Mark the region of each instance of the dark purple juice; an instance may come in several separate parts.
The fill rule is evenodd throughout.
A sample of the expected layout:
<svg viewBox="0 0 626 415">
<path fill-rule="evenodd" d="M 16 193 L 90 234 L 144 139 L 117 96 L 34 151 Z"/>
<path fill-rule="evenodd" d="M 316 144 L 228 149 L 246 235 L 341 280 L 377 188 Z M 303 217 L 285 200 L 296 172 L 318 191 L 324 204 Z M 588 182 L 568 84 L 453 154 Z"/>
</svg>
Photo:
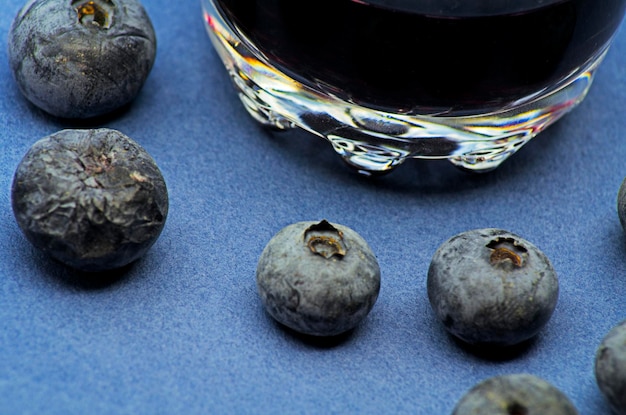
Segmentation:
<svg viewBox="0 0 626 415">
<path fill-rule="evenodd" d="M 533 94 L 562 80 L 598 54 L 607 43 L 622 19 L 626 5 L 626 0 L 565 0 L 529 10 L 508 14 L 448 17 L 379 7 L 352 0 L 215 0 L 216 4 L 227 18 L 265 55 L 272 65 L 294 78 L 306 84 L 320 87 L 344 99 L 371 107 L 396 112 L 437 112 L 442 111 L 469 112 L 500 107 Z"/>
</svg>

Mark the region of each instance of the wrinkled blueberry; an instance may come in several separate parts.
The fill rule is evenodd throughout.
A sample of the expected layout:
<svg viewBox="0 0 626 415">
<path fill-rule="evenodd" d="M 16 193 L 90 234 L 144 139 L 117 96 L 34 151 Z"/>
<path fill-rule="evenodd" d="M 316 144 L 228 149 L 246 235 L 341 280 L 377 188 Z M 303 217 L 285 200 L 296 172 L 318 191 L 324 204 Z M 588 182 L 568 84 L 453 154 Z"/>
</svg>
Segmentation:
<svg viewBox="0 0 626 415">
<path fill-rule="evenodd" d="M 607 400 L 616 414 L 626 415 L 626 321 L 623 321 L 608 332 L 602 341 L 596 353 L 595 364 L 595 372 L 596 380 L 600 390 Z"/>
<path fill-rule="evenodd" d="M 110 129 L 64 130 L 38 140 L 28 151 L 16 169 L 11 190 L 13 212 L 19 226 L 27 238 L 34 246 L 67 265 L 85 271 L 102 271 L 121 267 L 139 258 L 153 245 L 163 229 L 168 211 L 168 196 L 165 181 L 154 160 L 140 145 L 118 131 Z"/>
<path fill-rule="evenodd" d="M 468 391 L 457 404 L 452 415 L 578 415 L 577 411 L 571 402 L 559 389 L 542 379 L 530 374 L 512 374 L 493 377 L 480 382 Z"/>
<path fill-rule="evenodd" d="M 260 256 L 256 274 L 257 286 L 262 301 L 268 313 L 285 326 L 304 334 L 319 336 L 337 335 L 353 328 L 367 316 L 377 299 L 380 287 L 380 269 L 374 254 L 364 239 L 350 228 L 324 220 L 320 222 L 298 222 L 285 227 L 270 240 Z"/>
<path fill-rule="evenodd" d="M 618 216 L 622 227 L 626 232 L 626 180 L 625 178 L 620 186 L 618 193 L 617 202 L 617 208 Z"/>
<path fill-rule="evenodd" d="M 547 257 L 534 245 L 518 236 L 504 230 L 494 229 L 477 229 L 458 234 L 441 245 L 433 256 L 428 272 L 427 283 L 428 298 L 434 312 L 449 332 L 468 343 L 504 346 L 517 344 L 534 336 L 549 320 L 557 303 L 558 291 L 558 278 Z"/>
<path fill-rule="evenodd" d="M 104 114 L 119 108 L 133 100 L 142 87 L 153 65 L 156 54 L 156 38 L 152 24 L 139 0 L 35 0 L 29 2 L 19 11 L 12 24 L 8 38 L 8 54 L 11 70 L 23 95 L 35 105 L 55 116 L 66 118 L 87 118 Z"/>
</svg>

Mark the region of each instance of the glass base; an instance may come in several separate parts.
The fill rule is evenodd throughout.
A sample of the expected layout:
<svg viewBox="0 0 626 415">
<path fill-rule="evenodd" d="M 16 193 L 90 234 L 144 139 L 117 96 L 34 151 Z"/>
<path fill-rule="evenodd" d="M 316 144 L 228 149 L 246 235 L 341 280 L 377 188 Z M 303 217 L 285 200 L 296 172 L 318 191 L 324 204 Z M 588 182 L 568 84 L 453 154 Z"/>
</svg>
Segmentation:
<svg viewBox="0 0 626 415">
<path fill-rule="evenodd" d="M 476 172 L 487 172 L 497 167 L 532 138 L 567 113 L 583 100 L 591 85 L 595 71 L 608 50 L 608 44 L 585 65 L 574 72 L 551 89 L 538 92 L 498 111 L 485 114 L 464 116 L 395 114 L 356 105 L 296 81 L 272 66 L 245 38 L 228 25 L 210 0 L 203 0 L 204 16 L 210 38 L 230 75 L 246 110 L 262 125 L 281 130 L 299 127 L 327 140 L 344 161 L 362 173 L 369 174 L 389 172 L 409 158 L 432 159 L 447 159 L 453 164 L 463 169 Z"/>
</svg>

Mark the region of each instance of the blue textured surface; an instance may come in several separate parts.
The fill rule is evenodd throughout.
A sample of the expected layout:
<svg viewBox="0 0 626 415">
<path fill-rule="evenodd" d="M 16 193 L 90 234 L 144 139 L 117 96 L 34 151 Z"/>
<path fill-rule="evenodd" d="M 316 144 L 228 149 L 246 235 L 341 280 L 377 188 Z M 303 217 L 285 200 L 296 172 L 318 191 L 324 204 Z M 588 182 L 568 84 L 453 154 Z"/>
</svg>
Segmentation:
<svg viewBox="0 0 626 415">
<path fill-rule="evenodd" d="M 263 130 L 244 112 L 207 37 L 198 1 L 145 0 L 158 37 L 157 62 L 140 96 L 128 110 L 98 125 L 118 129 L 141 143 L 160 165 L 170 190 L 170 216 L 162 234 L 150 253 L 115 281 L 104 283 L 78 281 L 72 272 L 42 256 L 27 243 L 17 227 L 10 208 L 10 183 L 17 163 L 35 140 L 71 125 L 45 115 L 22 99 L 9 73 L 5 44 L 10 22 L 21 6 L 20 0 L 5 0 L 0 15 L 0 238 L 0 414 L 254 414 L 258 413 L 309 414 L 448 414 L 467 389 L 484 378 L 503 373 L 528 372 L 544 378 L 563 390 L 583 414 L 605 414 L 609 411 L 594 381 L 594 351 L 607 331 L 626 317 L 626 240 L 616 213 L 616 193 L 626 173 L 626 31 L 622 29 L 607 57 L 586 100 L 568 116 L 539 136 L 493 173 L 469 176 L 443 161 L 409 161 L 390 175 L 369 181 L 347 169 L 324 141 L 295 132 L 272 135 Z M 552 319 L 532 344 L 507 356 L 489 356 L 466 348 L 450 338 L 435 320 L 426 298 L 425 281 L 429 261 L 439 244 L 457 232 L 480 227 L 506 228 L 533 242 L 549 256 L 561 279 L 560 299 Z M 254 276 L 257 259 L 270 236 L 294 221 L 324 219 L 350 226 L 366 239 L 378 257 L 382 271 L 380 298 L 365 322 L 351 334 L 331 343 L 304 339 L 280 328 L 265 313 L 256 294 Z"/>
</svg>

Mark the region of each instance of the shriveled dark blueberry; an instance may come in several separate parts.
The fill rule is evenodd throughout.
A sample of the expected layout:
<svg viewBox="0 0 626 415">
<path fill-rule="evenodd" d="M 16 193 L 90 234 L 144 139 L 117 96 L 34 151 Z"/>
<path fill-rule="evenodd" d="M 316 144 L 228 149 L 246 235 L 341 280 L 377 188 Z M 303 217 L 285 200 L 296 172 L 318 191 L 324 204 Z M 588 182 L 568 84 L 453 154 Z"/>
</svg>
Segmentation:
<svg viewBox="0 0 626 415">
<path fill-rule="evenodd" d="M 141 89 L 151 70 L 156 57 L 156 36 L 151 22 L 144 8 L 138 0 L 36 0 L 27 2 L 14 19 L 8 35 L 8 54 L 11 70 L 23 95 L 35 105 L 54 116 L 66 118 L 87 118 L 104 114 L 119 108 L 132 101 Z"/>
<path fill-rule="evenodd" d="M 508 346 L 520 343 L 534 336 L 549 320 L 557 303 L 559 287 L 557 276 L 548 258 L 535 246 L 523 238 L 504 230 L 487 228 L 472 230 L 458 234 L 442 244 L 433 256 L 428 272 L 427 283 L 428 298 L 434 312 L 449 332 L 468 343 L 501 346 Z"/>
<path fill-rule="evenodd" d="M 618 216 L 622 227 L 626 232 L 626 179 L 624 179 L 621 184 L 618 192 L 617 203 L 617 210 Z"/>
<path fill-rule="evenodd" d="M 485 380 L 477 384 L 466 393 L 457 404 L 452 415 L 577 415 L 578 411 L 564 393 L 550 383 L 536 376 L 522 373 L 497 376 Z"/>
<path fill-rule="evenodd" d="M 86 271 L 102 271 L 122 267 L 139 258 L 154 244 L 163 229 L 168 211 L 168 195 L 165 181 L 153 158 L 139 144 L 118 131 L 110 129 L 64 130 L 38 140 L 28 151 L 16 169 L 11 190 L 13 212 L 20 228 L 33 245 L 58 260 L 74 268 Z"/>
<path fill-rule="evenodd" d="M 282 324 L 301 333 L 317 336 L 331 336 L 345 332 L 355 327 L 368 315 L 377 299 L 380 288 L 380 269 L 375 256 L 364 239 L 349 227 L 324 221 L 318 222 L 309 221 L 294 223 L 280 230 L 269 242 L 260 256 L 256 274 L 257 287 L 263 304 L 269 314 Z"/>
<path fill-rule="evenodd" d="M 616 414 L 622 415 L 626 415 L 626 320 L 611 329 L 602 340 L 596 352 L 595 365 L 595 377 L 600 390 L 607 400 Z"/>
</svg>

